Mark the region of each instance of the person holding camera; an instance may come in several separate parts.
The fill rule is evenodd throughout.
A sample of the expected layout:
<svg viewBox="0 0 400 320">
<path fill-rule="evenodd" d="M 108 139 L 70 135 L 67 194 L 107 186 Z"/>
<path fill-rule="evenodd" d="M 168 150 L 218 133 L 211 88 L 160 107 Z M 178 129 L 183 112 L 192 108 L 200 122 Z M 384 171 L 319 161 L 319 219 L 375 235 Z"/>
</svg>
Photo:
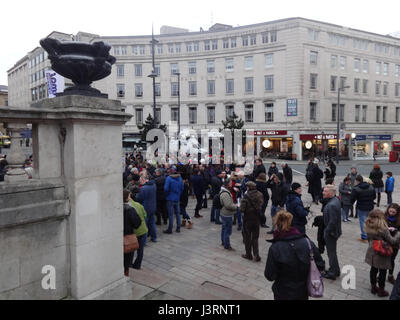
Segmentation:
<svg viewBox="0 0 400 320">
<path fill-rule="evenodd" d="M 293 218 L 291 226 L 296 228 L 301 234 L 306 234 L 305 227 L 307 223 L 307 217 L 309 213 L 309 207 L 305 208 L 301 199 L 302 192 L 302 188 L 300 184 L 296 182 L 294 182 L 291 187 L 291 190 L 288 195 L 286 199 L 286 210 L 293 215 Z"/>
</svg>

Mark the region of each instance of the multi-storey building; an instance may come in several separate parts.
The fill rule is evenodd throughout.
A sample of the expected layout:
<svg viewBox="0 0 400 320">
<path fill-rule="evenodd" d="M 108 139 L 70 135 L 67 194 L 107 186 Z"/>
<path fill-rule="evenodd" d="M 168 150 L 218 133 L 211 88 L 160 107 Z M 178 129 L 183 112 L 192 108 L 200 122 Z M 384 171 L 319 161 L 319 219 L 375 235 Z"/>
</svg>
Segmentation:
<svg viewBox="0 0 400 320">
<path fill-rule="evenodd" d="M 372 158 L 374 151 L 378 157 L 387 157 L 393 143 L 400 142 L 400 39 L 302 18 L 292 18 L 239 27 L 216 24 L 207 31 L 196 32 L 162 33 L 156 36 L 155 52 L 156 94 L 156 122 L 171 125 L 178 121 L 178 93 L 180 97 L 180 128 L 205 129 L 222 128 L 221 122 L 234 112 L 246 122 L 244 128 L 255 130 L 258 153 L 262 152 L 266 156 L 292 156 L 298 159 L 308 159 L 312 154 L 335 153 L 338 112 L 340 123 L 340 157 L 345 158 Z M 117 59 L 110 77 L 94 83 L 95 87 L 108 94 L 110 99 L 120 99 L 134 118 L 124 127 L 124 135 L 138 136 L 139 130 L 137 126 L 143 123 L 149 114 L 153 115 L 153 90 L 152 79 L 148 77 L 152 72 L 151 36 L 102 37 L 88 34 L 84 41 L 105 41 L 112 46 L 112 53 Z M 348 87 L 340 92 L 340 105 L 338 111 L 338 89 Z M 37 70 L 30 65 L 28 78 Z M 42 84 L 36 81 L 29 89 L 36 88 Z M 9 91 L 20 90 L 9 83 Z M 180 91 L 178 85 L 177 72 L 180 74 Z"/>
</svg>

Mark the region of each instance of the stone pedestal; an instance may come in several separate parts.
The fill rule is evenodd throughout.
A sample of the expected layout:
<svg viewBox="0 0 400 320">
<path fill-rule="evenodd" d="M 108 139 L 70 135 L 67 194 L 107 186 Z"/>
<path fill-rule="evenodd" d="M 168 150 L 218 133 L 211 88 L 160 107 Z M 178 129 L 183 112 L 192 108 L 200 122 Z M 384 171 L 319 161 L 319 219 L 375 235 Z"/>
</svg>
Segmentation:
<svg viewBox="0 0 400 320">
<path fill-rule="evenodd" d="M 23 165 L 25 161 L 25 156 L 22 151 L 20 143 L 21 137 L 21 133 L 25 128 L 25 124 L 21 123 L 9 123 L 7 126 L 8 130 L 10 131 L 11 145 L 9 154 L 7 158 L 8 165 L 8 170 L 5 176 L 4 181 L 10 183 L 24 181 L 28 180 L 28 176 L 23 168 Z"/>
</svg>

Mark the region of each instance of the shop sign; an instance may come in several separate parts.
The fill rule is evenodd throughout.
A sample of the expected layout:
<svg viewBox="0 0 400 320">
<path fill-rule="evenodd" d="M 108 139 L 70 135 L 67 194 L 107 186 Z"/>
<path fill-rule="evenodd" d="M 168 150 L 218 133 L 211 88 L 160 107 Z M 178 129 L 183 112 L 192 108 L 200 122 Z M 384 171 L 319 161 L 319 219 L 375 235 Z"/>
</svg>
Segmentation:
<svg viewBox="0 0 400 320">
<path fill-rule="evenodd" d="M 335 134 L 302 134 L 304 135 L 300 135 L 300 140 L 325 140 L 336 139 L 337 137 L 337 135 Z"/>
<path fill-rule="evenodd" d="M 287 99 L 287 116 L 297 116 L 297 99 Z"/>
<path fill-rule="evenodd" d="M 384 141 L 388 140 L 392 140 L 392 135 L 357 135 L 355 139 L 355 140 L 359 141 L 372 140 L 384 140 Z"/>
<path fill-rule="evenodd" d="M 400 147 L 400 141 L 393 141 L 393 147 Z"/>
<path fill-rule="evenodd" d="M 287 130 L 255 130 L 254 133 L 255 136 L 270 136 L 279 135 L 279 136 L 283 135 L 287 135 Z"/>
</svg>

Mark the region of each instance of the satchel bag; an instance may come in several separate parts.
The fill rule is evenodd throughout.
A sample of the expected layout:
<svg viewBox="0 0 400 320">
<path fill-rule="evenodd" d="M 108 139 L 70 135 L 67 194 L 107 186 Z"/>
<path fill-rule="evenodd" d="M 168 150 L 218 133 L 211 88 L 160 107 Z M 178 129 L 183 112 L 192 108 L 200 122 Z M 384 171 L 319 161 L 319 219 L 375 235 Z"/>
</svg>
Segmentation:
<svg viewBox="0 0 400 320">
<path fill-rule="evenodd" d="M 315 263 L 314 258 L 314 254 L 312 249 L 311 244 L 308 238 L 306 238 L 309 247 L 310 253 L 310 268 L 308 277 L 307 282 L 308 296 L 315 298 L 323 297 L 324 287 L 321 274 L 318 269 Z"/>
<path fill-rule="evenodd" d="M 135 234 L 128 234 L 130 235 L 125 235 L 123 239 L 124 249 L 124 254 L 130 253 L 138 249 L 139 247 L 139 243 L 137 238 Z"/>
<path fill-rule="evenodd" d="M 387 243 L 383 240 L 373 240 L 373 250 L 380 255 L 385 256 L 389 256 L 389 257 L 393 255 L 393 249 L 391 245 Z"/>
</svg>

